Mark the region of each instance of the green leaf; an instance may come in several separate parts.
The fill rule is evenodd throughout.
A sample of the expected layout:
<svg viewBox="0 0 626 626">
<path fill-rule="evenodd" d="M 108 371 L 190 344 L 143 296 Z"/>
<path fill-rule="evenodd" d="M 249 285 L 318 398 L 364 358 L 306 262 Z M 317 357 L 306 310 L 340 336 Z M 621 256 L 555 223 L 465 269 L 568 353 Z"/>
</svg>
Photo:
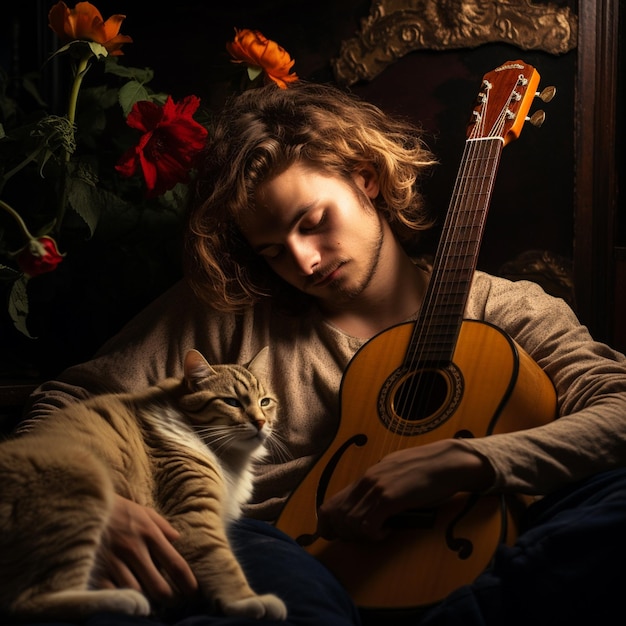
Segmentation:
<svg viewBox="0 0 626 626">
<path fill-rule="evenodd" d="M 149 99 L 153 102 L 158 103 L 156 104 L 164 105 L 167 99 L 169 94 L 165 93 L 154 93 L 156 94 L 151 94 Z"/>
<path fill-rule="evenodd" d="M 22 275 L 22 272 L 4 264 L 0 264 L 0 281 L 7 282 L 13 282 Z"/>
<path fill-rule="evenodd" d="M 56 224 L 56 217 L 43 224 L 40 228 L 38 228 L 35 234 L 38 237 L 49 235 L 51 234 Z"/>
<path fill-rule="evenodd" d="M 41 107 L 46 108 L 47 104 L 41 95 L 38 86 L 41 80 L 41 75 L 36 72 L 31 72 L 23 76 L 22 85 L 25 91 L 28 92 Z"/>
<path fill-rule="evenodd" d="M 104 59 L 104 58 L 108 57 L 108 52 L 106 48 L 101 44 L 96 42 L 90 41 L 88 44 L 94 56 L 100 59 Z"/>
<path fill-rule="evenodd" d="M 119 102 L 123 110 L 125 116 L 128 116 L 133 106 L 137 101 L 148 100 L 150 97 L 148 90 L 140 82 L 132 80 L 119 89 Z"/>
<path fill-rule="evenodd" d="M 83 172 L 78 168 L 67 178 L 67 198 L 70 206 L 81 218 L 89 230 L 89 237 L 93 236 L 99 220 L 101 211 L 99 193 L 95 185 L 93 180 L 89 180 L 89 174 L 83 166 Z M 96 176 L 92 171 L 91 175 Z"/>
<path fill-rule="evenodd" d="M 27 288 L 28 277 L 23 276 L 14 282 L 9 296 L 8 311 L 16 329 L 29 338 L 35 338 L 30 335 L 26 323 L 29 310 L 29 305 L 28 301 Z"/>
<path fill-rule="evenodd" d="M 91 87 L 82 89 L 80 96 L 80 109 L 90 108 L 107 109 L 117 104 L 117 94 L 118 90 L 105 85 L 98 85 Z"/>
<path fill-rule="evenodd" d="M 92 55 L 103 60 L 108 57 L 108 52 L 103 45 L 92 41 L 80 40 L 74 40 L 55 51 L 48 59 L 48 61 L 56 56 L 68 53 L 74 58 L 79 59 L 85 58 L 87 49 L 89 49 Z"/>
<path fill-rule="evenodd" d="M 183 183 L 179 183 L 172 188 L 173 189 L 167 191 L 159 197 L 159 205 L 173 211 L 178 214 L 182 212 L 182 208 L 186 206 L 189 193 L 189 187 Z"/>
<path fill-rule="evenodd" d="M 150 68 L 144 68 L 130 67 L 119 64 L 118 57 L 109 56 L 105 61 L 104 70 L 106 72 L 120 77 L 138 81 L 144 84 L 148 83 L 154 78 L 154 71 Z"/>
<path fill-rule="evenodd" d="M 264 70 L 260 67 L 256 66 L 247 66 L 247 71 L 250 81 L 254 81 L 263 71 Z"/>
</svg>

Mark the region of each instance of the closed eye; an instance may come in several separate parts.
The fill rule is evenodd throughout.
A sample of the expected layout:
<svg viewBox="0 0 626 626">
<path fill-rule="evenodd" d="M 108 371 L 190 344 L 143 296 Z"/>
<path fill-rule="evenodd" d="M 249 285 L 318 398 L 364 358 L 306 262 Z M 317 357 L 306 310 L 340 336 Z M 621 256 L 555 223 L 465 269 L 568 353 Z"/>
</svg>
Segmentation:
<svg viewBox="0 0 626 626">
<path fill-rule="evenodd" d="M 319 210 L 315 211 L 303 211 L 304 217 L 300 220 L 298 228 L 301 233 L 306 234 L 311 234 L 322 228 L 326 221 L 327 213 L 324 209 L 318 220 Z M 268 261 L 274 261 L 279 259 L 286 247 L 281 244 L 268 244 L 257 247 L 257 253 Z"/>
<path fill-rule="evenodd" d="M 233 407 L 239 408 L 243 407 L 240 401 L 236 398 L 228 397 L 222 398 L 222 400 L 225 404 L 226 404 Z"/>
<path fill-rule="evenodd" d="M 323 225 L 326 220 L 326 211 L 324 211 L 319 219 L 312 224 L 308 224 L 306 220 L 301 223 L 300 230 L 305 233 L 314 232 Z"/>
<path fill-rule="evenodd" d="M 268 260 L 272 260 L 277 259 L 284 250 L 283 246 L 277 244 L 275 245 L 271 245 L 266 247 L 261 251 L 259 252 L 260 256 L 261 256 Z"/>
</svg>

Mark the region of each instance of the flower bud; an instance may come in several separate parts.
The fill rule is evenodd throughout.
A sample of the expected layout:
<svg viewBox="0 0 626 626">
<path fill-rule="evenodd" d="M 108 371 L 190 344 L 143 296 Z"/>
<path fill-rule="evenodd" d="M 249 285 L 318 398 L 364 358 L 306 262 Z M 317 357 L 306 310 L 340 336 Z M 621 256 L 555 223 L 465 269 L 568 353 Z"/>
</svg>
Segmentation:
<svg viewBox="0 0 626 626">
<path fill-rule="evenodd" d="M 63 259 L 63 255 L 59 252 L 57 244 L 55 240 L 48 236 L 43 236 L 31 239 L 27 245 L 17 254 L 16 259 L 18 265 L 27 277 L 34 277 L 54 270 Z"/>
</svg>

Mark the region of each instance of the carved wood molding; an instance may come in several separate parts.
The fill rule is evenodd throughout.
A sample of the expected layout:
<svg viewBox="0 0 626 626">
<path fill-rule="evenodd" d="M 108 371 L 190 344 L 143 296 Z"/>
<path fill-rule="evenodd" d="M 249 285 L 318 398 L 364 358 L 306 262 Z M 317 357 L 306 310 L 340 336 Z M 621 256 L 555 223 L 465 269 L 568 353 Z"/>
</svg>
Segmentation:
<svg viewBox="0 0 626 626">
<path fill-rule="evenodd" d="M 474 48 L 484 43 L 497 42 L 511 43 L 523 50 L 542 50 L 554 54 L 563 54 L 576 47 L 577 37 L 577 16 L 567 7 L 558 7 L 553 4 L 535 4 L 529 0 L 373 0 L 369 16 L 362 20 L 360 34 L 342 43 L 338 58 L 331 60 L 337 82 L 347 87 L 361 80 L 371 80 L 389 65 L 409 52 L 420 49 L 439 50 L 462 48 Z"/>
</svg>

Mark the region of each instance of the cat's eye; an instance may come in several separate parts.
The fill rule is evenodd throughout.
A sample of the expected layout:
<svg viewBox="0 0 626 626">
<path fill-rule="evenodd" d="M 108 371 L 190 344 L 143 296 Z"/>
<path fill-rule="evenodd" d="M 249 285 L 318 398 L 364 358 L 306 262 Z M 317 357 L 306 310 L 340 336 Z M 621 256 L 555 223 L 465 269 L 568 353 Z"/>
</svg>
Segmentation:
<svg viewBox="0 0 626 626">
<path fill-rule="evenodd" d="M 240 401 L 236 398 L 230 397 L 225 397 L 227 398 L 222 398 L 222 401 L 226 404 L 233 407 L 239 408 L 243 407 Z"/>
<path fill-rule="evenodd" d="M 260 401 L 260 406 L 262 407 L 266 407 L 270 405 L 271 401 L 271 399 L 267 397 L 266 398 L 262 398 Z"/>
</svg>

